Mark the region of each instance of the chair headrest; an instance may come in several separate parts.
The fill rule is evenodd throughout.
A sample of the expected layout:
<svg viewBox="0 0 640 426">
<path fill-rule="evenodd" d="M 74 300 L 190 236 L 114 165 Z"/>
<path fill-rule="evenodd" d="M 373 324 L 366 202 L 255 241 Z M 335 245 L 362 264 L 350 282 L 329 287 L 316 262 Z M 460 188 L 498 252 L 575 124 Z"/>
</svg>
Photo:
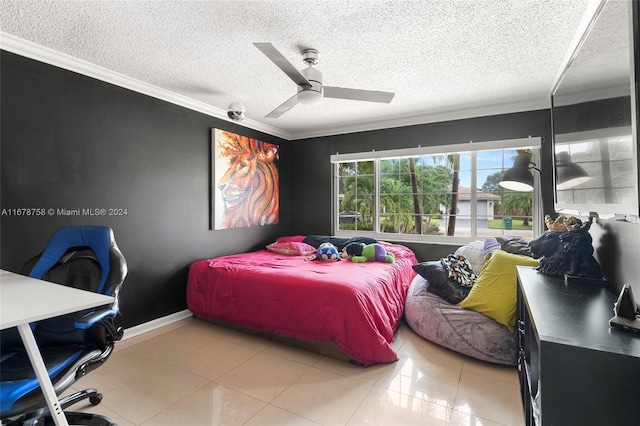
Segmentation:
<svg viewBox="0 0 640 426">
<path fill-rule="evenodd" d="M 103 226 L 71 226 L 58 229 L 52 236 L 49 241 L 47 246 L 28 276 L 39 279 L 52 267 L 56 264 L 69 249 L 77 247 L 87 247 L 93 250 L 100 265 L 102 273 L 98 289 L 99 294 L 103 292 L 103 288 L 109 273 L 110 267 L 110 251 L 112 246 L 115 246 L 115 239 L 111 228 Z"/>
</svg>

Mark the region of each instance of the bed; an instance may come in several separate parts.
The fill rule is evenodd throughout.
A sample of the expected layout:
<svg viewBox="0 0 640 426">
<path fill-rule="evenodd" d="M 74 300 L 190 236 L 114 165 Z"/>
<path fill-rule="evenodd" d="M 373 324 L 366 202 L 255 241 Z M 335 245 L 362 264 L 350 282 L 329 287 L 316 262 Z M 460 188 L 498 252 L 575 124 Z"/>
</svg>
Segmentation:
<svg viewBox="0 0 640 426">
<path fill-rule="evenodd" d="M 266 249 L 248 253 L 232 255 L 194 262 L 190 267 L 187 286 L 187 305 L 196 317 L 218 321 L 253 330 L 258 330 L 283 337 L 315 342 L 332 342 L 353 361 L 365 366 L 396 361 L 398 357 L 390 345 L 402 316 L 408 288 L 415 274 L 411 266 L 417 263 L 414 253 L 405 246 L 380 242 L 387 251 L 395 256 L 395 263 L 368 262 L 355 263 L 345 259 L 336 262 L 308 261 L 304 255 L 288 255 L 275 253 Z"/>
</svg>

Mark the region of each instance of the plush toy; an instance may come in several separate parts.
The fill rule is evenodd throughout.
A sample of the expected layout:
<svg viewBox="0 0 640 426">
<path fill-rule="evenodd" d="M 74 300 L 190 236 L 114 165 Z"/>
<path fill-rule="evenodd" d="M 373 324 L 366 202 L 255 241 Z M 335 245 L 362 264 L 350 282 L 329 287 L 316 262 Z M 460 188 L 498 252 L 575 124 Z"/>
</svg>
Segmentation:
<svg viewBox="0 0 640 426">
<path fill-rule="evenodd" d="M 351 242 L 345 246 L 344 247 L 342 251 L 342 258 L 351 260 L 353 256 L 362 256 L 362 250 L 365 245 L 364 243 Z"/>
<path fill-rule="evenodd" d="M 550 231 L 561 232 L 578 230 L 583 228 L 587 225 L 583 224 L 581 220 L 575 217 L 569 216 L 560 215 L 553 221 L 549 215 L 545 215 L 544 219 L 547 227 Z"/>
<path fill-rule="evenodd" d="M 322 243 L 318 248 L 315 255 L 312 255 L 305 260 L 334 261 L 338 261 L 342 259 L 336 247 L 332 244 L 327 242 L 328 243 Z"/>
<path fill-rule="evenodd" d="M 591 234 L 588 232 L 593 220 L 592 216 L 588 221 L 583 223 L 578 219 L 573 220 L 566 226 L 567 230 L 563 232 L 552 230 L 547 231 L 536 239 L 529 242 L 529 246 L 533 257 L 542 259 L 536 269 L 543 274 L 559 276 L 574 276 L 596 280 L 602 280 L 602 275 L 600 266 L 593 256 L 594 251 Z"/>
<path fill-rule="evenodd" d="M 387 252 L 381 244 L 377 243 L 372 243 L 374 244 L 363 245 L 361 255 L 356 255 L 350 256 L 351 261 L 358 263 L 376 261 L 380 262 L 393 263 L 395 262 L 395 256 L 391 253 Z"/>
</svg>

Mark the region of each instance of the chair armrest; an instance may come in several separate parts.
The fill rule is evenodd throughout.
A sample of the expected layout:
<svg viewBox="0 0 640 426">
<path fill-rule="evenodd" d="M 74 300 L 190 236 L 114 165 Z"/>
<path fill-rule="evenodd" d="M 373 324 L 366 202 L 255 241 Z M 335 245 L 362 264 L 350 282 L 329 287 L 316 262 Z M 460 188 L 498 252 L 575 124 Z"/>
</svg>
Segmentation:
<svg viewBox="0 0 640 426">
<path fill-rule="evenodd" d="M 76 328 L 81 329 L 87 329 L 106 318 L 114 318 L 119 312 L 113 309 L 109 309 L 107 310 L 98 310 L 90 313 L 77 320 L 74 324 Z"/>
</svg>

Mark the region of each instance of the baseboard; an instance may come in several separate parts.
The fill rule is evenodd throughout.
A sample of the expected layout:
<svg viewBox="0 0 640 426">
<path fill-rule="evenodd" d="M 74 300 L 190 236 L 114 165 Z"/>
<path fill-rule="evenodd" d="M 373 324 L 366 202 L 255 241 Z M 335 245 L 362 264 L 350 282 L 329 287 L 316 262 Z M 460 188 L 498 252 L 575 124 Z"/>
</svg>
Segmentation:
<svg viewBox="0 0 640 426">
<path fill-rule="evenodd" d="M 153 320 L 130 328 L 125 329 L 123 339 L 121 340 L 126 340 L 138 336 L 155 330 L 193 316 L 192 312 L 188 310 L 184 310 L 182 311 L 159 318 Z"/>
</svg>

